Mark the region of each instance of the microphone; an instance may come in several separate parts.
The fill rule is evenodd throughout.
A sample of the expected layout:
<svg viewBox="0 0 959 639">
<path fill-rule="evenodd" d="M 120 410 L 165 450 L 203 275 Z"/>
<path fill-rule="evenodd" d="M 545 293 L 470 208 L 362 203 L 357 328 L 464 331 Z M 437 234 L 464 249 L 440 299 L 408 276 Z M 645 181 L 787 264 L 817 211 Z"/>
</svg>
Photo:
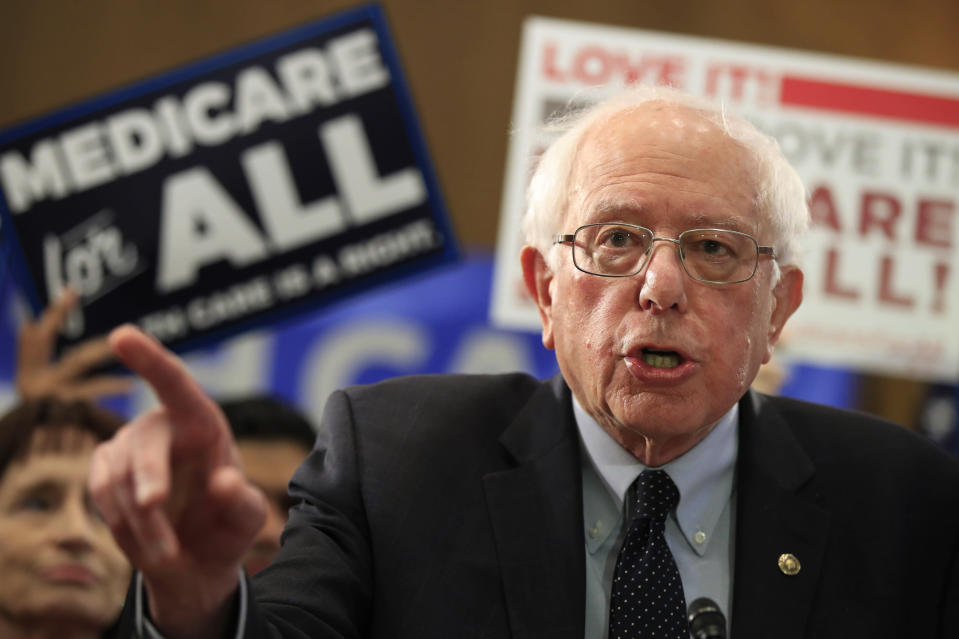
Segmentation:
<svg viewBox="0 0 959 639">
<path fill-rule="evenodd" d="M 710 599 L 705 597 L 699 597 L 689 605 L 688 612 L 689 629 L 694 639 L 726 639 L 726 620 L 718 605 Z"/>
</svg>

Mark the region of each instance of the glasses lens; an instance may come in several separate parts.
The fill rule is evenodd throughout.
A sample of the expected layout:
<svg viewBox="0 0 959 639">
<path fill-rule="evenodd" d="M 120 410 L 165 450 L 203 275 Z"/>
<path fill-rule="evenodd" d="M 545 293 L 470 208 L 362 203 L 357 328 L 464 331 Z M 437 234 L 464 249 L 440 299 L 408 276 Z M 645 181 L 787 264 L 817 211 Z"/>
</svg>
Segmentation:
<svg viewBox="0 0 959 639">
<path fill-rule="evenodd" d="M 573 253 L 576 266 L 582 270 L 594 274 L 619 276 L 635 274 L 641 268 L 652 237 L 650 232 L 642 227 L 620 224 L 594 224 L 581 227 L 576 233 Z"/>
<path fill-rule="evenodd" d="M 738 232 L 708 229 L 686 231 L 680 235 L 680 250 L 686 269 L 693 278 L 710 282 L 729 283 L 747 280 L 754 274 L 758 258 L 757 242 L 750 236 Z"/>
</svg>

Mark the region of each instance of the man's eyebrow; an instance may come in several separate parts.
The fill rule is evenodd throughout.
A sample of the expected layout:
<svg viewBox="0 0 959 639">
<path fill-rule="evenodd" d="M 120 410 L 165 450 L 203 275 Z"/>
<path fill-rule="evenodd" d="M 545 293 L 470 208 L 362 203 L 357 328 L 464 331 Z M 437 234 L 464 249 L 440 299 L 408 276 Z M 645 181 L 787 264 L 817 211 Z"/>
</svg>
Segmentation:
<svg viewBox="0 0 959 639">
<path fill-rule="evenodd" d="M 726 216 L 720 217 L 710 216 L 704 213 L 700 213 L 689 217 L 690 228 L 714 227 L 744 232 L 754 232 L 752 225 L 748 224 L 742 217 L 736 216 Z"/>
<path fill-rule="evenodd" d="M 618 214 L 633 215 L 645 213 L 648 209 L 642 204 L 618 200 L 616 201 L 600 201 L 593 207 L 592 212 L 595 215 L 612 218 Z"/>
<path fill-rule="evenodd" d="M 688 228 L 719 228 L 748 233 L 756 232 L 752 225 L 748 223 L 743 217 L 733 215 L 717 216 L 706 213 L 696 213 L 684 217 Z M 593 208 L 591 218 L 604 218 L 600 221 L 617 221 L 630 222 L 628 216 L 641 215 L 649 211 L 648 207 L 636 202 L 618 201 L 601 201 Z"/>
</svg>

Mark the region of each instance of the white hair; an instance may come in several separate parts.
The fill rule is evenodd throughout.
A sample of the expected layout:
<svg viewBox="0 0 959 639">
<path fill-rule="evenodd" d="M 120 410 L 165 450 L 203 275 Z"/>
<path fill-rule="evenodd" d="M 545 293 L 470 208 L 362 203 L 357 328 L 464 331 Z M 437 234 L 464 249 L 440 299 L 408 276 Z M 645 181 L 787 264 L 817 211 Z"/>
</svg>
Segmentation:
<svg viewBox="0 0 959 639">
<path fill-rule="evenodd" d="M 809 224 L 809 213 L 805 188 L 799 176 L 788 162 L 775 139 L 761 132 L 745 119 L 727 112 L 725 105 L 666 87 L 647 85 L 636 85 L 621 92 L 615 96 L 551 120 L 543 127 L 542 134 L 554 140 L 539 159 L 531 178 L 527 192 L 527 207 L 522 226 L 525 241 L 539 250 L 549 262 L 555 233 L 571 231 L 560 228 L 570 203 L 571 184 L 576 157 L 586 134 L 595 125 L 648 102 L 660 102 L 693 110 L 715 124 L 742 147 L 754 159 L 756 195 L 755 210 L 772 231 L 777 263 L 783 265 L 799 265 L 800 241 Z M 778 267 L 773 282 L 778 280 Z"/>
</svg>

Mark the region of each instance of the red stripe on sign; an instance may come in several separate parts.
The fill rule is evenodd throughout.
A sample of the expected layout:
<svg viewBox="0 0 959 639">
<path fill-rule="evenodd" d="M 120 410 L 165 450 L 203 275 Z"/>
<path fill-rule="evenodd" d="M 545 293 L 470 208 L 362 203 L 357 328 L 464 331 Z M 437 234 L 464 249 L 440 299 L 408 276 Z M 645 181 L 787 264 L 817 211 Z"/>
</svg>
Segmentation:
<svg viewBox="0 0 959 639">
<path fill-rule="evenodd" d="M 837 83 L 793 76 L 782 76 L 780 103 L 784 105 L 809 107 L 855 114 L 876 116 L 926 124 L 933 124 L 959 128 L 959 98 L 906 92 Z"/>
</svg>

